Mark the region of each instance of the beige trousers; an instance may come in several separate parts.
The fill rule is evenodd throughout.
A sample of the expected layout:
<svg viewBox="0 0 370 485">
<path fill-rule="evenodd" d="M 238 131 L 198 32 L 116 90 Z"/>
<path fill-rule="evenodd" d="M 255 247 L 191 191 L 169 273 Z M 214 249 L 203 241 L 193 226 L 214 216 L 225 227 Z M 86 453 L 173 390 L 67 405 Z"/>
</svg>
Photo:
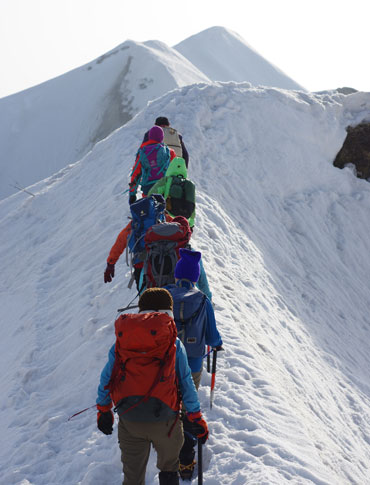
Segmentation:
<svg viewBox="0 0 370 485">
<path fill-rule="evenodd" d="M 197 391 L 198 391 L 200 385 L 202 370 L 198 372 L 192 372 L 192 375 L 193 381 Z"/>
<path fill-rule="evenodd" d="M 147 423 L 149 422 L 131 422 L 120 418 L 118 428 L 118 436 L 124 475 L 123 485 L 145 485 L 145 476 L 146 468 L 149 457 L 151 444 L 152 444 L 157 453 L 157 466 L 160 471 L 178 471 L 179 465 L 179 454 L 184 441 L 182 423 L 179 418 L 173 426 L 174 420 L 167 422 Z M 168 434 L 172 426 L 173 428 L 169 438 Z"/>
</svg>

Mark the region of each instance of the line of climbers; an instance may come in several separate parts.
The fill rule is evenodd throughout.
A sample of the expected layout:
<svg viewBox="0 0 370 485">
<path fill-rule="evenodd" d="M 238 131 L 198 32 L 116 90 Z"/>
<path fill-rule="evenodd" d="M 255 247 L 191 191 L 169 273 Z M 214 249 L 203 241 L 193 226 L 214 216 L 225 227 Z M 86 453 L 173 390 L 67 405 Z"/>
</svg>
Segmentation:
<svg viewBox="0 0 370 485">
<path fill-rule="evenodd" d="M 197 393 L 200 383 L 206 344 L 216 352 L 222 350 L 222 340 L 217 329 L 211 294 L 200 253 L 191 248 L 190 241 L 194 226 L 195 212 L 195 186 L 187 177 L 189 157 L 181 136 L 170 125 L 167 118 L 158 117 L 155 125 L 145 135 L 136 157 L 131 176 L 129 195 L 131 220 L 119 234 L 109 253 L 103 282 L 111 282 L 115 274 L 115 265 L 125 249 L 131 260 L 132 275 L 129 284 L 130 289 L 135 279 L 139 298 L 137 314 L 125 313 L 120 315 L 115 323 L 116 342 L 110 349 L 107 362 L 101 374 L 97 400 L 98 415 L 97 420 L 98 427 L 104 434 L 112 434 L 114 419 L 112 406 L 119 416 L 118 433 L 124 477 L 123 485 L 144 485 L 146 468 L 151 444 L 156 451 L 160 485 L 179 485 L 179 478 L 191 480 L 195 465 L 195 446 L 198 438 L 203 444 L 208 438 L 208 426 L 202 415 Z M 138 187 L 141 187 L 142 198 L 136 200 Z"/>
</svg>

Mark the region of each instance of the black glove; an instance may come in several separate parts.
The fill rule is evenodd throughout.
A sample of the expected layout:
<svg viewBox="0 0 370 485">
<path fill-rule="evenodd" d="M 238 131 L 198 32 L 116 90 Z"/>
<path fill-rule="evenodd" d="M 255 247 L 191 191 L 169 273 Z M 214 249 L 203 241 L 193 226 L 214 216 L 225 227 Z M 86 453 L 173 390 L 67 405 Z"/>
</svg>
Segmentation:
<svg viewBox="0 0 370 485">
<path fill-rule="evenodd" d="M 129 203 L 130 205 L 135 202 L 136 202 L 136 195 L 130 195 L 129 198 Z"/>
<path fill-rule="evenodd" d="M 107 263 L 107 266 L 104 273 L 104 283 L 111 282 L 113 277 L 114 277 L 115 271 L 115 265 L 113 264 Z"/>
<path fill-rule="evenodd" d="M 209 433 L 207 424 L 202 415 L 200 411 L 191 413 L 189 411 L 186 415 L 187 420 L 191 423 L 191 433 L 198 438 L 203 445 L 207 441 Z"/>
<path fill-rule="evenodd" d="M 111 410 L 103 412 L 103 411 L 98 410 L 97 417 L 97 426 L 99 430 L 103 433 L 107 435 L 111 435 L 113 431 L 114 416 Z"/>
<path fill-rule="evenodd" d="M 214 347 L 213 350 L 218 352 L 220 351 L 224 351 L 224 349 L 222 345 L 221 345 Z"/>
</svg>

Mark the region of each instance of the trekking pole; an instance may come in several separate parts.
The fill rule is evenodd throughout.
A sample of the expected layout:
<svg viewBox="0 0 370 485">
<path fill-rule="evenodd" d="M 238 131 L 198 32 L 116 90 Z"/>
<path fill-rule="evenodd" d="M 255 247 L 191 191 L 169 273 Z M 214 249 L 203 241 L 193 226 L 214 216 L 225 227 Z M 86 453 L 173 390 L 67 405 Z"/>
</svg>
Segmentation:
<svg viewBox="0 0 370 485">
<path fill-rule="evenodd" d="M 212 407 L 214 396 L 215 381 L 216 373 L 217 352 L 217 351 L 215 348 L 213 351 L 212 370 L 211 384 L 210 401 L 210 409 L 212 409 Z"/>
<path fill-rule="evenodd" d="M 138 305 L 134 305 L 130 306 L 131 305 L 127 306 L 126 307 L 117 309 L 117 313 L 118 312 L 120 313 L 130 309 L 135 309 L 140 307 Z"/>
<path fill-rule="evenodd" d="M 8 184 L 12 187 L 15 188 L 20 191 L 22 191 L 34 197 L 35 197 L 35 194 L 32 193 L 24 188 L 23 188 L 16 183 L 16 185 L 14 185 Z"/>
<path fill-rule="evenodd" d="M 97 404 L 94 404 L 94 405 L 84 409 L 78 412 L 77 412 L 71 416 L 69 417 L 67 421 L 69 421 L 76 416 L 77 416 L 91 409 L 96 408 Z"/>
<path fill-rule="evenodd" d="M 198 439 L 198 485 L 203 485 L 203 467 L 202 448 L 202 443 L 200 439 Z"/>
<path fill-rule="evenodd" d="M 210 373 L 210 353 L 211 353 L 210 349 L 211 349 L 210 345 L 207 345 L 207 372 Z"/>
<path fill-rule="evenodd" d="M 131 305 L 135 299 L 139 296 L 139 291 L 126 307 L 117 309 L 117 312 L 120 313 L 128 309 L 138 308 L 138 304 L 137 306 L 131 306 Z"/>
</svg>

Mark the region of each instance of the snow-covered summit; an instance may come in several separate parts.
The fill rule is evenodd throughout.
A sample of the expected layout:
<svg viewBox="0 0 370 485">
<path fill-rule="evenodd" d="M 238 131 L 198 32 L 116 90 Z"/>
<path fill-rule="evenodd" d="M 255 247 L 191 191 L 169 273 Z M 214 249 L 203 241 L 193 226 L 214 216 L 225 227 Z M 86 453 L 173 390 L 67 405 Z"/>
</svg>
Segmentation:
<svg viewBox="0 0 370 485">
<path fill-rule="evenodd" d="M 108 437 L 97 431 L 94 409 L 67 421 L 67 417 L 95 403 L 98 379 L 114 337 L 113 323 L 116 311 L 136 295 L 127 288 L 129 272 L 123 255 L 117 264 L 114 282 L 104 286 L 103 279 L 106 257 L 120 230 L 127 224 L 129 212 L 127 196 L 121 193 L 127 185 L 133 155 L 149 121 L 164 111 L 182 132 L 190 155 L 189 176 L 197 186 L 197 220 L 191 244 L 202 252 L 225 349 L 219 357 L 214 406 L 209 410 L 210 375 L 203 373 L 199 396 L 211 433 L 204 451 L 204 485 L 286 485 L 362 485 L 370 483 L 370 376 L 369 347 L 370 269 L 368 223 L 370 208 L 370 184 L 355 177 L 349 169 L 338 170 L 331 164 L 346 135 L 345 127 L 370 117 L 370 93 L 316 95 L 269 88 L 256 88 L 247 83 L 189 85 L 171 92 L 153 102 L 126 125 L 96 145 L 84 159 L 32 187 L 35 198 L 21 192 L 0 202 L 0 219 L 2 275 L 0 282 L 2 335 L 0 340 L 1 386 L 0 424 L 4 446 L 0 447 L 1 483 L 8 485 L 115 485 L 123 480 L 116 434 Z M 153 454 L 148 467 L 146 485 L 159 483 Z"/>
<path fill-rule="evenodd" d="M 34 87 L 0 100 L 0 199 L 17 191 L 12 187 L 16 182 L 23 186 L 28 186 L 52 174 L 82 158 L 96 143 L 127 122 L 152 100 L 173 89 L 194 83 L 211 81 L 177 51 L 159 42 L 150 42 L 140 43 L 132 41 L 126 42 L 89 63 L 63 75 Z M 155 120 L 148 120 L 149 125 Z"/>
<path fill-rule="evenodd" d="M 214 81 L 248 81 L 255 85 L 259 85 L 283 88 L 285 89 L 302 90 L 305 89 L 264 58 L 251 47 L 247 43 L 240 35 L 230 30 L 223 27 L 212 27 L 188 38 L 175 46 L 173 47 L 177 50 L 201 71 Z"/>
</svg>

